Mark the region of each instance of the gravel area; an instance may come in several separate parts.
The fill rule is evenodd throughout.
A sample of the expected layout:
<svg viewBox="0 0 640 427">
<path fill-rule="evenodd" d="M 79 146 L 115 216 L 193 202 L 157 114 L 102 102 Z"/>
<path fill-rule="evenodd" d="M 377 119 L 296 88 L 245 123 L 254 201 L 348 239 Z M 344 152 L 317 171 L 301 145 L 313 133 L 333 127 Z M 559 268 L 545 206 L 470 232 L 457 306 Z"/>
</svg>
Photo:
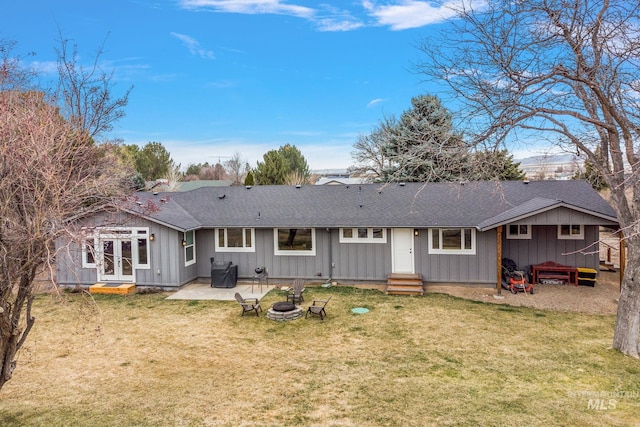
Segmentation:
<svg viewBox="0 0 640 427">
<path fill-rule="evenodd" d="M 503 289 L 501 293 L 504 298 L 496 298 L 496 288 L 478 287 L 472 287 L 457 285 L 427 285 L 425 291 L 435 293 L 444 293 L 462 298 L 492 303 L 531 307 L 539 309 L 596 314 L 615 315 L 617 308 L 617 300 L 619 293 L 619 272 L 600 271 L 594 287 L 584 286 L 537 284 L 534 289 L 534 294 L 523 293 L 513 294 Z"/>
</svg>

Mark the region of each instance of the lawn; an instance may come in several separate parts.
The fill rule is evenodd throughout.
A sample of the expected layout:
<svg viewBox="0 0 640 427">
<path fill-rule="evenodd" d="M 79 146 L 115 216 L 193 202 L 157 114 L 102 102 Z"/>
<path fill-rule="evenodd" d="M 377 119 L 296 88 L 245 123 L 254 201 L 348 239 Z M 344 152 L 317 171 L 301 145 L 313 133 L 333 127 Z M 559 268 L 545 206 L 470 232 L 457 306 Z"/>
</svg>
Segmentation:
<svg viewBox="0 0 640 427">
<path fill-rule="evenodd" d="M 332 296 L 326 321 L 313 318 L 278 323 L 262 317 L 241 317 L 241 307 L 235 302 L 165 300 L 163 294 L 92 297 L 80 294 L 40 295 L 34 306 L 37 323 L 19 357 L 13 379 L 0 391 L 0 425 L 183 426 L 217 425 L 304 426 L 548 425 L 637 425 L 640 412 L 640 362 L 610 350 L 614 317 L 563 313 L 474 302 L 438 294 L 415 297 L 388 296 L 376 291 L 339 287 L 306 289 L 304 306 L 312 299 Z M 272 291 L 262 300 L 265 307 L 282 299 L 281 291 Z M 370 309 L 367 314 L 353 314 L 350 309 L 358 306 Z"/>
</svg>

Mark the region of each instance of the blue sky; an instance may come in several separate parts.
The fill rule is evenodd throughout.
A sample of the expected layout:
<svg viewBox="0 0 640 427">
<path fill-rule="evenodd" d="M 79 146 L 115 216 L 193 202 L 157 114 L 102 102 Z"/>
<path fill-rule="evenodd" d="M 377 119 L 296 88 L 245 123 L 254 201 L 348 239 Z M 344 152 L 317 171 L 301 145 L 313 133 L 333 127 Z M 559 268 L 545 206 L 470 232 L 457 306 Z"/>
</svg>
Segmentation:
<svg viewBox="0 0 640 427">
<path fill-rule="evenodd" d="M 424 93 L 437 93 L 438 88 L 421 82 L 421 76 L 412 72 L 412 64 L 422 57 L 416 45 L 427 36 L 441 29 L 452 15 L 447 3 L 407 0 L 328 0 L 322 3 L 300 0 L 123 0 L 101 1 L 77 0 L 41 1 L 25 0 L 20 2 L 4 2 L 0 38 L 18 41 L 18 52 L 36 52 L 29 60 L 41 70 L 54 70 L 58 31 L 78 44 L 82 63 L 89 64 L 98 47 L 105 42 L 101 65 L 106 69 L 115 69 L 116 95 L 133 85 L 125 117 L 116 126 L 111 136 L 122 138 L 125 143 L 143 145 L 151 140 L 161 142 L 184 168 L 190 163 L 223 161 L 237 151 L 253 166 L 268 151 L 288 143 L 297 145 L 313 169 L 345 168 L 353 163 L 350 154 L 358 135 L 368 133 L 386 114 L 398 115 L 409 107 L 411 98 Z"/>
</svg>

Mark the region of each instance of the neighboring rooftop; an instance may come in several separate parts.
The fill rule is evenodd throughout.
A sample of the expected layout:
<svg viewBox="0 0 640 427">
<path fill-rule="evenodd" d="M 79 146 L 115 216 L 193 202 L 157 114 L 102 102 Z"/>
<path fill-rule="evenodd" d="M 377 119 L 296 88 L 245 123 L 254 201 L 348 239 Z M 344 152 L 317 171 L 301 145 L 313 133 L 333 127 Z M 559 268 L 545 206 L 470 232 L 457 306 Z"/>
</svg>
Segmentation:
<svg viewBox="0 0 640 427">
<path fill-rule="evenodd" d="M 321 177 L 314 185 L 351 185 L 362 184 L 366 182 L 366 178 L 341 178 Z"/>
<path fill-rule="evenodd" d="M 179 192 L 190 191 L 198 188 L 209 187 L 224 187 L 233 185 L 233 180 L 203 180 L 183 181 L 179 181 L 171 183 L 165 179 L 159 179 L 159 180 L 148 182 L 147 187 L 148 191 L 161 192 Z"/>
</svg>

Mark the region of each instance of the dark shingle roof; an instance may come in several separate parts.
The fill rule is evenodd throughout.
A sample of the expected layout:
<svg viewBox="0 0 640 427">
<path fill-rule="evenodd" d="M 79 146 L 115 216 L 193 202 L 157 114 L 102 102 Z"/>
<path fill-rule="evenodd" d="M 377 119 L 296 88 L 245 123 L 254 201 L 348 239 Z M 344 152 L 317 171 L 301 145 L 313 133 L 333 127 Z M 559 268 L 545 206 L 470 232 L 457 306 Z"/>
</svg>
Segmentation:
<svg viewBox="0 0 640 427">
<path fill-rule="evenodd" d="M 536 197 L 506 211 L 500 213 L 478 224 L 478 229 L 489 229 L 501 224 L 512 222 L 539 212 L 563 205 L 562 201 L 540 197 Z"/>
<path fill-rule="evenodd" d="M 201 188 L 186 192 L 161 194 L 149 197 L 155 200 L 166 198 L 166 203 L 159 203 L 160 210 L 149 216 L 154 220 L 182 230 L 213 227 L 423 227 L 431 226 L 450 227 L 475 227 L 487 229 L 556 205 L 573 207 L 609 221 L 616 221 L 613 209 L 584 181 L 509 181 L 501 182 L 434 183 L 380 184 L 364 184 L 337 186 L 272 186 Z"/>
</svg>

